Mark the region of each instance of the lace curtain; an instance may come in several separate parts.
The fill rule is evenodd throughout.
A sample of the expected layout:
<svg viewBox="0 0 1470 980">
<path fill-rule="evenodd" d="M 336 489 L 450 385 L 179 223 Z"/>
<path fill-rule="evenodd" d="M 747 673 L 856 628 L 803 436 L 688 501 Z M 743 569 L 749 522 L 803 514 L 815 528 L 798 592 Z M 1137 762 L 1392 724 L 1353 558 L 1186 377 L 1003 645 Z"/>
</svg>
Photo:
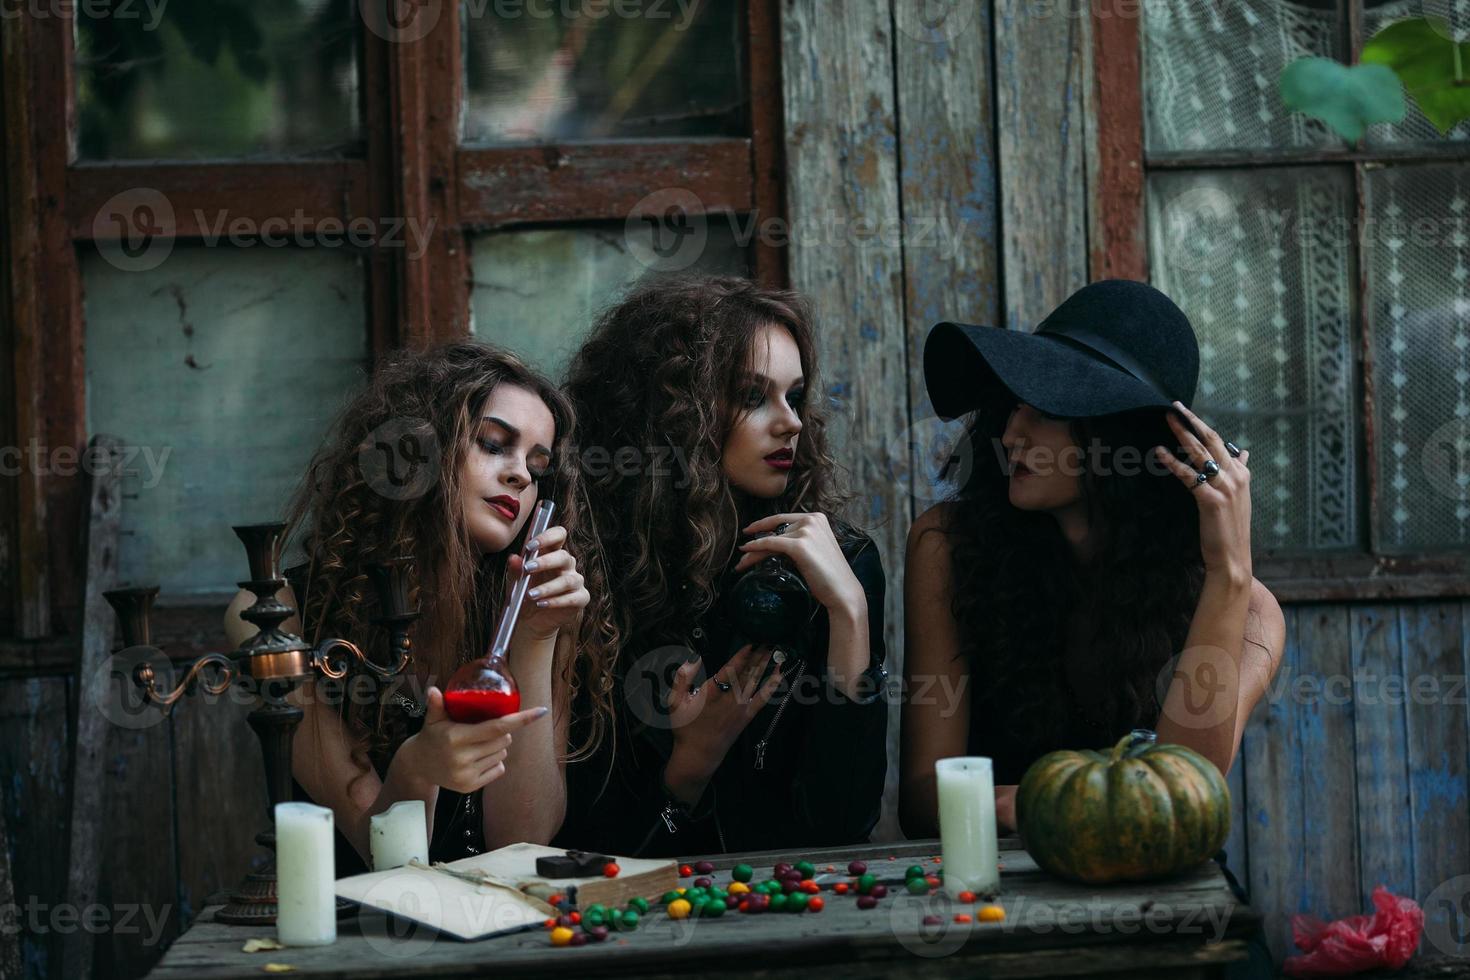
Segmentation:
<svg viewBox="0 0 1470 980">
<path fill-rule="evenodd" d="M 1195 326 L 1201 345 L 1201 372 L 1195 407 L 1219 432 L 1253 452 L 1253 539 L 1266 549 L 1291 551 L 1353 548 L 1358 545 L 1357 518 L 1360 491 L 1354 470 L 1358 455 L 1353 358 L 1352 251 L 1347 239 L 1353 191 L 1350 173 L 1339 168 L 1276 168 L 1233 171 L 1156 173 L 1150 178 L 1148 220 L 1153 282 L 1179 302 Z"/>
</svg>

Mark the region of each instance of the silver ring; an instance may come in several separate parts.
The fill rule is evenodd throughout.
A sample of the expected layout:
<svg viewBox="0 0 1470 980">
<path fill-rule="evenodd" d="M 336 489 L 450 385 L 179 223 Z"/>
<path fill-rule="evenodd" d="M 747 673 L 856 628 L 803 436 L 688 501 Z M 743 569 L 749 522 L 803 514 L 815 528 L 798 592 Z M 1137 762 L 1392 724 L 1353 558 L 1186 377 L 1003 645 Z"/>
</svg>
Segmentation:
<svg viewBox="0 0 1470 980">
<path fill-rule="evenodd" d="M 1202 470 L 1202 474 L 1207 480 L 1219 474 L 1220 470 L 1218 463 L 1212 459 L 1207 459 L 1203 465 Z"/>
<path fill-rule="evenodd" d="M 1224 445 L 1232 458 L 1238 458 L 1242 455 L 1242 450 L 1232 442 L 1228 441 Z"/>
<path fill-rule="evenodd" d="M 723 693 L 727 693 L 732 689 L 732 685 L 730 683 L 717 680 L 714 681 L 716 687 Z"/>
<path fill-rule="evenodd" d="M 1209 477 L 1205 472 L 1197 472 L 1194 487 L 1198 487 L 1208 483 Z"/>
<path fill-rule="evenodd" d="M 782 522 L 776 526 L 773 532 L 776 535 L 784 534 L 792 525 L 788 522 Z"/>
</svg>

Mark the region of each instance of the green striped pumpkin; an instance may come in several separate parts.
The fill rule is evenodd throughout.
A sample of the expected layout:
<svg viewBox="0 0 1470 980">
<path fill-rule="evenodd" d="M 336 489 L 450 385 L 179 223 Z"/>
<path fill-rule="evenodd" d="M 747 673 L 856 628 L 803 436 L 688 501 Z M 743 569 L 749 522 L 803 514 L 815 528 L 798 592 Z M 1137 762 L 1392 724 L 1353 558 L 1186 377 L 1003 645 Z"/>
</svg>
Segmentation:
<svg viewBox="0 0 1470 980">
<path fill-rule="evenodd" d="M 1216 766 L 1186 746 L 1157 744 L 1153 731 L 1136 730 L 1118 741 L 1111 751 L 1055 751 L 1035 761 L 1024 774 L 1015 801 L 1018 827 L 1028 851 L 1042 869 L 1060 877 L 1089 884 L 1152 879 L 1173 875 L 1191 868 L 1218 852 L 1228 836 L 1231 804 L 1228 787 Z"/>
</svg>

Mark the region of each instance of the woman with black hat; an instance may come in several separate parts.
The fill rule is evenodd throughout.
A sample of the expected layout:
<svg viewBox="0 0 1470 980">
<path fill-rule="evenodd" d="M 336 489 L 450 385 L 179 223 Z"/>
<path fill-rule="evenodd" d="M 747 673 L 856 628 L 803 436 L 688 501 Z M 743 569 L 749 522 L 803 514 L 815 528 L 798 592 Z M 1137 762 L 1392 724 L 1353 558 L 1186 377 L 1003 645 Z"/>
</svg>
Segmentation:
<svg viewBox="0 0 1470 980">
<path fill-rule="evenodd" d="M 937 835 L 935 762 L 947 756 L 981 755 L 993 758 L 1001 830 L 1015 829 L 1015 787 L 1031 762 L 1048 751 L 1108 746 L 1133 728 L 1154 728 L 1160 741 L 1188 745 L 1228 773 L 1248 718 L 1282 660 L 1284 620 L 1274 596 L 1251 574 L 1249 453 L 1225 440 L 1189 410 L 1198 377 L 1198 346 L 1189 320 L 1167 296 L 1142 283 L 1114 280 L 1092 283 L 1069 298 L 1032 333 L 941 322 L 930 334 L 923 354 L 927 386 L 936 414 L 945 419 L 971 415 L 958 455 L 960 489 L 917 519 L 909 537 L 906 579 L 906 699 L 902 720 L 901 823 L 910 837 Z"/>
</svg>

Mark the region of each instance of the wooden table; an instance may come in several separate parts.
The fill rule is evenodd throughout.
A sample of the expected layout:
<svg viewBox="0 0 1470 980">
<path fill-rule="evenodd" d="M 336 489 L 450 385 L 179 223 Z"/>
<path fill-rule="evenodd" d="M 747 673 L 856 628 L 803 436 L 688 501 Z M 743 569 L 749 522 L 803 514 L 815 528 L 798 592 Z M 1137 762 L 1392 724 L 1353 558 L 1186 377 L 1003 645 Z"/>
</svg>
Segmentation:
<svg viewBox="0 0 1470 980">
<path fill-rule="evenodd" d="M 913 864 L 934 865 L 938 841 L 920 841 L 806 852 L 711 855 L 717 883 L 728 884 L 728 869 L 742 861 L 753 864 L 760 879 L 775 861 L 808 858 L 817 866 L 826 906 L 822 913 L 744 915 L 733 913 L 714 920 L 673 920 L 653 910 L 633 933 L 614 933 L 605 943 L 555 949 L 544 928 L 468 944 L 368 914 L 342 922 L 335 945 L 245 954 L 241 948 L 247 938 L 273 936 L 273 930 L 216 924 L 213 905 L 172 947 L 149 976 L 157 979 L 263 977 L 265 963 L 291 964 L 296 970 L 283 976 L 372 977 L 582 975 L 666 976 L 806 973 L 827 968 L 852 978 L 961 972 L 996 977 L 1087 976 L 1222 976 L 1226 964 L 1246 958 L 1245 939 L 1260 926 L 1258 916 L 1236 901 L 1213 861 L 1175 879 L 1143 885 L 1093 887 L 1068 884 L 1043 873 L 1014 839 L 1001 841 L 1003 923 L 962 925 L 952 919 L 961 908 L 942 899 L 917 899 L 903 890 L 904 869 Z M 864 860 L 890 891 L 873 911 L 858 910 L 853 897 L 833 894 L 829 884 L 848 879 L 845 865 L 854 858 Z M 922 927 L 922 916 L 930 912 L 943 915 L 943 927 Z"/>
</svg>

